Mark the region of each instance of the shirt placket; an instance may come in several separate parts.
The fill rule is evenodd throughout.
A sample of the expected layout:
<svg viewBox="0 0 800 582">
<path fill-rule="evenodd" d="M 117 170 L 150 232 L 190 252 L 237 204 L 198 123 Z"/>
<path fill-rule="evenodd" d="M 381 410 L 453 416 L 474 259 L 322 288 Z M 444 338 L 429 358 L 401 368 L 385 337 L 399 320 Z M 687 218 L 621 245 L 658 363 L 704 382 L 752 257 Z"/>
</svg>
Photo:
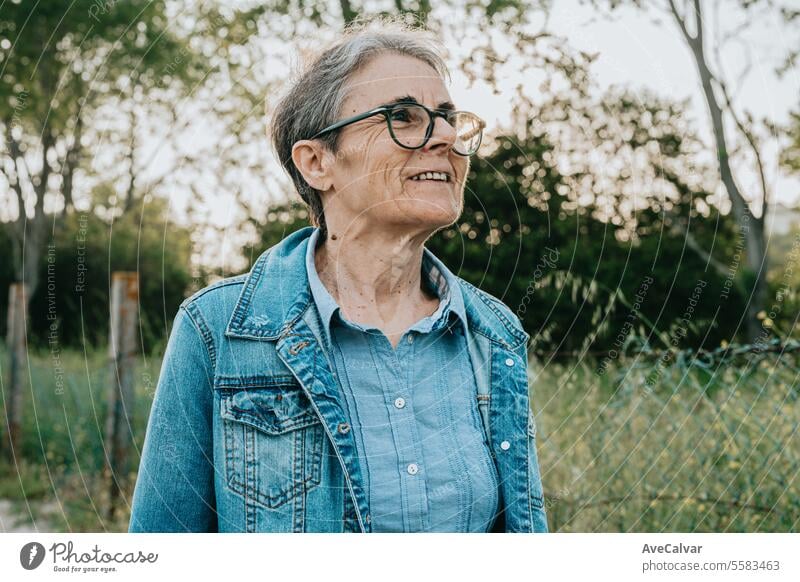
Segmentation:
<svg viewBox="0 0 800 582">
<path fill-rule="evenodd" d="M 382 384 L 385 388 L 384 393 L 384 403 L 387 408 L 396 456 L 397 469 L 400 477 L 401 495 L 405 501 L 402 505 L 404 531 L 426 531 L 429 526 L 428 508 L 426 494 L 426 477 L 421 440 L 414 419 L 413 403 L 410 397 L 410 376 L 411 368 L 407 363 L 413 360 L 416 336 L 415 332 L 408 332 L 401 340 L 397 347 L 393 349 L 386 338 L 381 337 L 380 348 L 384 361 L 389 362 L 390 376 Z"/>
</svg>

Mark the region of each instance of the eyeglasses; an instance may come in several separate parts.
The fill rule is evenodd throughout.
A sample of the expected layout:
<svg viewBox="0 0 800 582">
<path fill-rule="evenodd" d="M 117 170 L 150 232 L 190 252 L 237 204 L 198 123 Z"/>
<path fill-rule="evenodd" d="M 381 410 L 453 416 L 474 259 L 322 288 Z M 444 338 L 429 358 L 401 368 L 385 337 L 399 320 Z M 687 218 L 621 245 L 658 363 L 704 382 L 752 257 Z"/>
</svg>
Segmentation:
<svg viewBox="0 0 800 582">
<path fill-rule="evenodd" d="M 397 145 L 405 149 L 414 150 L 424 147 L 432 135 L 436 118 L 441 117 L 456 130 L 456 139 L 453 145 L 454 152 L 463 156 L 469 156 L 477 152 L 482 140 L 483 130 L 486 124 L 481 118 L 471 112 L 448 110 L 432 110 L 419 103 L 411 102 L 399 102 L 389 105 L 381 106 L 347 119 L 335 123 L 315 134 L 309 139 L 316 139 L 325 134 L 370 117 L 380 114 L 384 116 L 391 136 Z"/>
</svg>

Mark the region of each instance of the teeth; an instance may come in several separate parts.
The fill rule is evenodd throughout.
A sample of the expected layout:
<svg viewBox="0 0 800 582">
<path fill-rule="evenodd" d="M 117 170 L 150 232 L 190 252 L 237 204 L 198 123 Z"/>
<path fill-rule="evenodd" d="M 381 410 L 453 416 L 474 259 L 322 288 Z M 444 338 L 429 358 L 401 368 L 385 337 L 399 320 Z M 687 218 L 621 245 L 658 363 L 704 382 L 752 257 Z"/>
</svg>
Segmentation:
<svg viewBox="0 0 800 582">
<path fill-rule="evenodd" d="M 448 182 L 449 178 L 448 174 L 441 172 L 425 172 L 411 177 L 412 180 L 428 180 L 443 181 Z"/>
</svg>

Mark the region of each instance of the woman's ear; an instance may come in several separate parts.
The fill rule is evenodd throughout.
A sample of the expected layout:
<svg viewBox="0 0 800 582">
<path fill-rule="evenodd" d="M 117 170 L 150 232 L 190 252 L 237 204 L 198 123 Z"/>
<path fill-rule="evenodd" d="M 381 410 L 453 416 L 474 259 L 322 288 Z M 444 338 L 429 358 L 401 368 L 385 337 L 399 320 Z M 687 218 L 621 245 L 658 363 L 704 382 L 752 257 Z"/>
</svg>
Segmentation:
<svg viewBox="0 0 800 582">
<path fill-rule="evenodd" d="M 331 179 L 329 175 L 330 161 L 329 153 L 322 143 L 316 140 L 300 140 L 293 145 L 292 150 L 292 159 L 295 165 L 307 183 L 313 188 L 324 193 L 331 187 Z"/>
</svg>

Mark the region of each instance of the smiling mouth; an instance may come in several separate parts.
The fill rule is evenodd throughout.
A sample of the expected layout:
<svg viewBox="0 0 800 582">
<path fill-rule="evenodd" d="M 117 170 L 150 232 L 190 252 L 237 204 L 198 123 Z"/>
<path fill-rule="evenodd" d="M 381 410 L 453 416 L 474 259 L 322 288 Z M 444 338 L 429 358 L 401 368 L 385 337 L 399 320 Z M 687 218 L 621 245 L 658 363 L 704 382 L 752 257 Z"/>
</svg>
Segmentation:
<svg viewBox="0 0 800 582">
<path fill-rule="evenodd" d="M 444 183 L 452 182 L 452 177 L 449 173 L 435 171 L 433 172 L 423 172 L 413 176 L 410 179 L 414 181 L 425 181 L 446 182 Z"/>
</svg>

